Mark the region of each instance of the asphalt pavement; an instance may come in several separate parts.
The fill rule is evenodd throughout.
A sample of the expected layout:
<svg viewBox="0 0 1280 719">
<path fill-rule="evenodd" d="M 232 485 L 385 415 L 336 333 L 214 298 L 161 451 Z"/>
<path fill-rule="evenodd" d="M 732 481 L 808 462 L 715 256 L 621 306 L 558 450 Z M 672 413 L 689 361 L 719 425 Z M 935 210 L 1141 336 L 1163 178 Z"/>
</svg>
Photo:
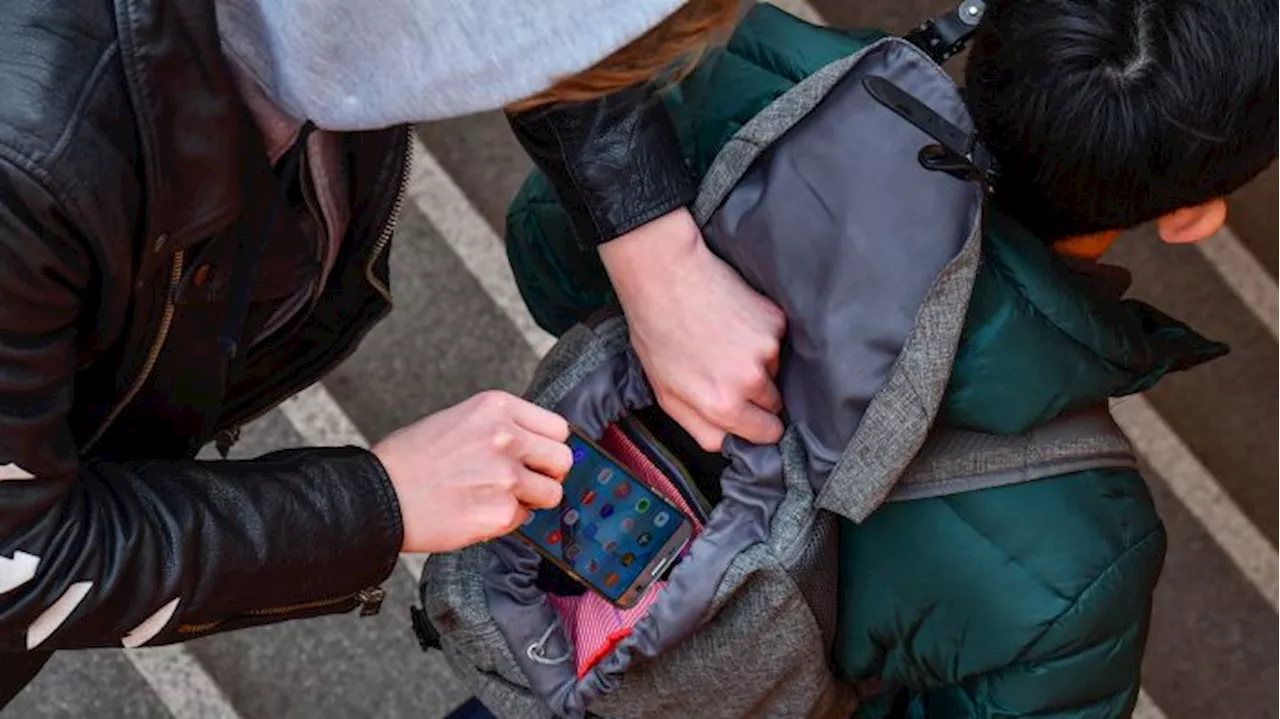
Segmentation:
<svg viewBox="0 0 1280 719">
<path fill-rule="evenodd" d="M 1231 229 L 1205 249 L 1162 247 L 1147 229 L 1129 234 L 1108 258 L 1133 270 L 1136 295 L 1234 348 L 1231 355 L 1200 370 L 1172 378 L 1150 394 L 1116 406 L 1146 462 L 1146 473 L 1170 535 L 1170 550 L 1157 595 L 1144 678 L 1143 717 L 1184 719 L 1277 717 L 1277 495 L 1276 172 L 1274 168 L 1234 198 Z M 488 114 L 420 127 L 418 167 L 392 249 L 394 310 L 352 358 L 319 385 L 247 429 L 233 454 L 242 458 L 304 444 L 366 442 L 483 389 L 522 390 L 548 338 L 533 328 L 513 295 L 500 244 L 505 206 L 530 167 L 499 115 Z M 409 631 L 407 609 L 413 597 L 415 563 L 411 558 L 392 576 L 383 613 L 373 618 L 330 617 L 205 638 L 177 648 L 61 652 L 0 719 L 126 718 L 227 719 L 441 717 L 468 696 L 437 655 L 422 653 Z M 904 29 L 948 4 L 937 0 L 819 0 L 811 6 L 781 3 L 836 25 Z"/>
</svg>

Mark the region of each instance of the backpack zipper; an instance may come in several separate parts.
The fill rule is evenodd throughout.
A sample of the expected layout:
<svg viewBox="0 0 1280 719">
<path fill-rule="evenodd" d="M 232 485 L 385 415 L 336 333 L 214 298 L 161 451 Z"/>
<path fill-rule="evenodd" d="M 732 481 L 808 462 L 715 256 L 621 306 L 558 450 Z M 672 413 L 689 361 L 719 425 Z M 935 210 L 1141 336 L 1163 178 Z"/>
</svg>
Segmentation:
<svg viewBox="0 0 1280 719">
<path fill-rule="evenodd" d="M 158 333 L 149 350 L 140 372 L 124 396 L 112 409 L 98 428 L 81 449 L 81 454 L 87 453 L 140 391 L 153 370 L 169 333 L 176 310 L 174 294 L 181 280 L 184 265 L 185 251 L 180 250 L 174 253 L 167 290 Z"/>
</svg>

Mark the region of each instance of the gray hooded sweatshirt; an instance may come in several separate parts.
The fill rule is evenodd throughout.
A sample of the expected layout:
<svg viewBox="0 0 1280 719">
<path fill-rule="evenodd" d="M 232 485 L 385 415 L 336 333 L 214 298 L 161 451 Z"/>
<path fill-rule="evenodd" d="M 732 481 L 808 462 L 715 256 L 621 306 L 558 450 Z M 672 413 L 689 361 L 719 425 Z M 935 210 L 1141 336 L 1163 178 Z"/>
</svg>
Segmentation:
<svg viewBox="0 0 1280 719">
<path fill-rule="evenodd" d="M 556 79 L 588 68 L 653 27 L 683 4 L 683 0 L 214 0 L 225 52 L 290 117 L 309 120 L 325 130 L 366 130 L 445 118 L 494 109 L 547 88 Z"/>
</svg>

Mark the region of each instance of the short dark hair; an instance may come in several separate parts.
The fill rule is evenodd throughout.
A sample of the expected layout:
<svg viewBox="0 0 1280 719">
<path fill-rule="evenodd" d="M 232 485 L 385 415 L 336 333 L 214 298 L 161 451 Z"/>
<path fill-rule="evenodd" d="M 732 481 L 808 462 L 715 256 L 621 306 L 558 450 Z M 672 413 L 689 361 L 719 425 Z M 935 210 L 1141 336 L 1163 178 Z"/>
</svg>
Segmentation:
<svg viewBox="0 0 1280 719">
<path fill-rule="evenodd" d="M 987 14 L 974 39 L 966 70 L 965 95 L 979 135 L 998 161 L 1001 172 L 995 188 L 996 205 L 1046 238 L 1132 227 L 1178 209 L 1231 193 L 1266 168 L 1277 155 L 1277 6 L 1275 0 L 988 0 Z"/>
</svg>

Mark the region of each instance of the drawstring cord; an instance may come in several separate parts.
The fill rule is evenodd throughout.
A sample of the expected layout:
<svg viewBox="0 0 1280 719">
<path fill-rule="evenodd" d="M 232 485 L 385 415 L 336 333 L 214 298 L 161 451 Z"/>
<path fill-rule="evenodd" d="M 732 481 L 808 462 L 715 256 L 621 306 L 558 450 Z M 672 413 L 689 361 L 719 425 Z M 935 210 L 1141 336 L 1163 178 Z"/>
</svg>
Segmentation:
<svg viewBox="0 0 1280 719">
<path fill-rule="evenodd" d="M 560 620 L 557 616 L 544 632 L 539 639 L 529 645 L 526 650 L 526 655 L 534 662 L 548 666 L 560 664 L 572 658 L 571 650 L 558 657 L 546 657 L 546 645 L 556 630 L 561 626 Z"/>
<path fill-rule="evenodd" d="M 281 208 L 288 204 L 288 194 L 291 184 L 295 181 L 302 155 L 306 152 L 306 140 L 315 127 L 309 120 L 300 128 L 297 139 L 284 161 L 277 195 L 267 214 L 265 222 L 257 236 L 244 250 L 234 270 L 230 284 L 228 309 L 223 328 L 219 336 L 219 344 L 228 360 L 235 360 L 242 349 L 240 344 L 247 318 L 254 281 L 275 220 Z"/>
</svg>

